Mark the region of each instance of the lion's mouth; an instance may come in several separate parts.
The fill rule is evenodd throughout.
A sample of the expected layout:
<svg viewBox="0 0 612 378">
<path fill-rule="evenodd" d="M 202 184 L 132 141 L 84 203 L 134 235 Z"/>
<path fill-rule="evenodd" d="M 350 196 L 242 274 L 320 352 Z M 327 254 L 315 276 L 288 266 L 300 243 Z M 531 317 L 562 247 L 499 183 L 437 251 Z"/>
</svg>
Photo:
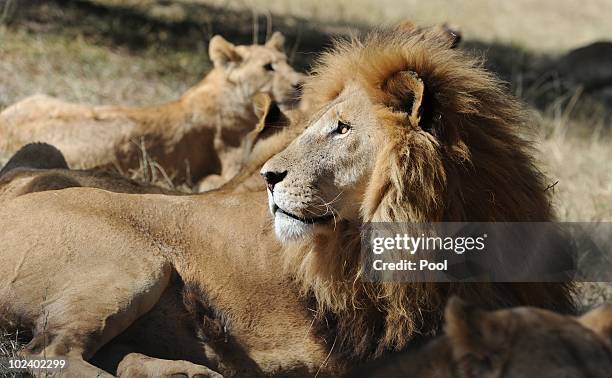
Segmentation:
<svg viewBox="0 0 612 378">
<path fill-rule="evenodd" d="M 284 210 L 279 207 L 275 204 L 273 206 L 273 213 L 275 214 L 278 212 L 283 214 L 291 218 L 307 224 L 320 224 L 325 223 L 332 219 L 334 215 L 328 215 L 324 216 L 307 218 L 303 218 L 291 213 Z"/>
</svg>

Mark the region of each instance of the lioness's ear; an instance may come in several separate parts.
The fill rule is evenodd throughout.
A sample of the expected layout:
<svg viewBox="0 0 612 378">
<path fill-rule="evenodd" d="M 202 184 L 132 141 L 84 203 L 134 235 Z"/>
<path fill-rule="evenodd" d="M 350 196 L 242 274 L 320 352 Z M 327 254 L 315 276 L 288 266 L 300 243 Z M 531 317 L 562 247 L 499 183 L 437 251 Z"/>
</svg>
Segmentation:
<svg viewBox="0 0 612 378">
<path fill-rule="evenodd" d="M 512 330 L 506 319 L 500 319 L 498 314 L 482 310 L 465 302 L 457 297 L 452 297 L 448 303 L 445 312 L 446 326 L 445 324 L 446 333 L 450 339 L 454 358 L 459 359 L 469 356 L 474 356 L 480 359 L 486 358 L 490 353 L 495 350 L 499 351 L 500 347 L 504 345 L 508 334 Z"/>
<path fill-rule="evenodd" d="M 585 327 L 590 329 L 602 337 L 605 342 L 612 347 L 612 302 L 603 305 L 588 312 L 579 318 L 578 321 Z"/>
<path fill-rule="evenodd" d="M 209 46 L 209 56 L 213 63 L 216 68 L 222 68 L 226 67 L 229 63 L 236 62 L 240 62 L 242 58 L 237 52 L 236 48 L 233 44 L 229 42 L 219 35 L 214 35 L 210 41 Z"/>
<path fill-rule="evenodd" d="M 284 49 L 285 38 L 283 34 L 277 31 L 273 33 L 269 40 L 265 43 L 265 46 L 276 49 L 277 50 L 282 52 Z"/>
<path fill-rule="evenodd" d="M 428 131 L 429 125 L 422 124 L 425 103 L 425 86 L 421 78 L 414 72 L 409 70 L 405 70 L 396 73 L 387 79 L 383 85 L 383 90 L 390 95 L 389 104 L 395 110 L 408 113 L 408 117 L 410 124 L 414 127 L 420 127 Z"/>
</svg>

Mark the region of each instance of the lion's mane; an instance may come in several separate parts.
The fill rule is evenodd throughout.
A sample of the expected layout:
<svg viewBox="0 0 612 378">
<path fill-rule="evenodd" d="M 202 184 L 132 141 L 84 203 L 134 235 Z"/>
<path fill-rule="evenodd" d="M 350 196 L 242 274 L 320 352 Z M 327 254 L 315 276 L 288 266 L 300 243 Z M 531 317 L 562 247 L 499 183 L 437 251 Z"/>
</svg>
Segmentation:
<svg viewBox="0 0 612 378">
<path fill-rule="evenodd" d="M 475 221 L 543 222 L 555 220 L 544 177 L 534 165 L 529 143 L 520 137 L 519 128 L 527 122 L 525 106 L 509 93 L 505 85 L 482 67 L 482 60 L 463 51 L 454 50 L 436 33 L 417 33 L 396 29 L 372 32 L 365 37 L 335 42 L 335 47 L 322 55 L 305 87 L 304 97 L 316 109 L 323 109 L 340 94 L 348 81 L 357 81 L 365 89 L 376 106 L 377 118 L 385 131 L 384 151 L 377 156 L 374 172 L 367 185 L 361 206 L 362 222 L 414 222 Z M 331 334 L 334 352 L 350 359 L 361 360 L 379 356 L 388 351 L 404 349 L 412 339 L 438 332 L 446 299 L 453 294 L 489 309 L 517 305 L 532 305 L 565 312 L 573 312 L 570 284 L 552 283 L 368 283 L 363 278 L 364 272 L 360 264 L 360 226 L 341 223 L 336 226 L 336 240 L 321 236 L 316 240 L 287 246 L 284 255 L 286 267 L 317 304 L 321 328 Z M 405 100 L 386 91 L 386 79 L 403 70 L 413 71 L 425 83 L 424 110 L 418 125 L 411 119 L 410 111 L 398 112 Z"/>
</svg>

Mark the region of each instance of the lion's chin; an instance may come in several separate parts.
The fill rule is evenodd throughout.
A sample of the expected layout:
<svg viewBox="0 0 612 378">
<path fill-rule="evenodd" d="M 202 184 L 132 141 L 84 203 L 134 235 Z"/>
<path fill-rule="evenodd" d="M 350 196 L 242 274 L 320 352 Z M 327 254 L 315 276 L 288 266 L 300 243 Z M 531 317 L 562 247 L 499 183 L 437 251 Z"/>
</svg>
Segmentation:
<svg viewBox="0 0 612 378">
<path fill-rule="evenodd" d="M 303 222 L 279 211 L 276 211 L 274 217 L 274 224 L 276 237 L 283 243 L 299 240 L 312 234 L 316 226 L 315 224 Z"/>
</svg>

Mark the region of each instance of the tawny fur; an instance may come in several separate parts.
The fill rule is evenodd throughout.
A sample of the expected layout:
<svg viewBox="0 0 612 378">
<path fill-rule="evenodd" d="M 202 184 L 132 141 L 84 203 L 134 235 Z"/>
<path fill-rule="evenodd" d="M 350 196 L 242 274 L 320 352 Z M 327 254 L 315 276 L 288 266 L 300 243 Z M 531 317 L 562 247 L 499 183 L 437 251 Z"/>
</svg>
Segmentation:
<svg viewBox="0 0 612 378">
<path fill-rule="evenodd" d="M 185 195 L 185 192 L 165 188 L 158 185 L 145 183 L 127 178 L 117 173 L 97 169 L 81 170 L 69 169 L 62 154 L 55 147 L 41 143 L 33 143 L 25 146 L 14 155 L 0 173 L 0 202 L 30 193 L 76 187 L 86 187 L 97 188 L 119 193 L 139 193 Z M 290 119 L 298 120 L 302 113 L 298 110 L 286 112 L 281 111 L 278 106 L 268 95 L 260 94 L 255 97 L 262 101 L 257 115 L 259 121 L 256 127 L 246 135 L 242 142 L 234 163 L 237 172 L 226 184 L 224 179 L 216 183 L 227 192 L 238 192 L 263 190 L 265 186 L 258 172 L 265 161 L 286 147 L 302 130 L 301 123 L 297 122 L 293 125 L 289 125 Z M 211 190 L 209 180 L 202 180 L 200 191 Z M 274 119 L 269 116 L 273 107 Z"/>
</svg>

